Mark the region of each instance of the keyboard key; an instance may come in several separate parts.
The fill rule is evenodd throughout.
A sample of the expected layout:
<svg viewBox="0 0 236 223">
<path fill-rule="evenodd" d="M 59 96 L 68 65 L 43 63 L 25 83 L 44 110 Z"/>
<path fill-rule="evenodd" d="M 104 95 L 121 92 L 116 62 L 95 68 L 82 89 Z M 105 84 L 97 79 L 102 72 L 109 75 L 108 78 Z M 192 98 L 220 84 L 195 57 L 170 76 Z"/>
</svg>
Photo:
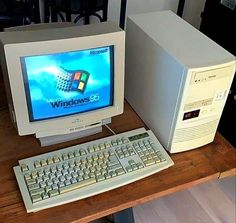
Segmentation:
<svg viewBox="0 0 236 223">
<path fill-rule="evenodd" d="M 40 162 L 42 167 L 47 165 L 46 159 L 42 159 Z"/>
<path fill-rule="evenodd" d="M 62 155 L 62 159 L 65 160 L 67 160 L 69 158 L 67 153 L 63 153 Z"/>
<path fill-rule="evenodd" d="M 25 164 L 21 164 L 21 171 L 24 172 L 29 170 L 28 166 Z"/>
<path fill-rule="evenodd" d="M 78 150 L 75 150 L 74 153 L 75 158 L 76 157 L 80 156 L 80 155 Z"/>
<path fill-rule="evenodd" d="M 107 170 L 110 171 L 122 168 L 122 167 L 119 163 L 108 167 Z"/>
<path fill-rule="evenodd" d="M 44 191 L 44 189 L 43 188 L 40 188 L 30 191 L 31 196 L 38 195 L 38 194 L 41 195 Z"/>
<path fill-rule="evenodd" d="M 100 175 L 96 177 L 96 179 L 98 182 L 101 181 L 105 180 L 105 177 L 102 175 Z"/>
<path fill-rule="evenodd" d="M 116 170 L 115 170 L 118 176 L 119 175 L 124 174 L 126 172 L 122 169 L 124 168 L 120 168 Z"/>
<path fill-rule="evenodd" d="M 52 197 L 58 195 L 59 195 L 59 191 L 56 189 L 52 189 L 54 190 L 50 190 L 48 193 L 50 197 Z"/>
<path fill-rule="evenodd" d="M 90 178 L 86 180 L 84 180 L 82 181 L 77 183 L 66 186 L 62 188 L 59 188 L 59 192 L 62 194 L 70 191 L 78 189 L 82 187 L 87 186 L 91 184 L 96 183 L 96 179 L 94 178 Z"/>
<path fill-rule="evenodd" d="M 39 160 L 36 160 L 34 163 L 35 168 L 37 168 L 41 167 L 41 164 Z"/>
<path fill-rule="evenodd" d="M 42 199 L 41 195 L 37 194 L 38 195 L 33 195 L 31 198 L 33 203 L 37 202 L 42 200 Z"/>
<path fill-rule="evenodd" d="M 53 159 L 54 163 L 60 162 L 60 158 L 57 156 L 53 156 Z"/>
<path fill-rule="evenodd" d="M 127 166 L 126 168 L 127 172 L 131 172 L 133 170 L 131 166 Z"/>
<path fill-rule="evenodd" d="M 74 156 L 73 152 L 69 152 L 68 155 L 69 159 L 73 158 Z"/>
<path fill-rule="evenodd" d="M 30 180 L 31 179 L 31 175 L 28 173 L 27 172 L 24 176 L 25 180 Z"/>
<path fill-rule="evenodd" d="M 30 180 L 26 180 L 26 182 L 28 186 L 31 185 L 35 184 L 36 182 L 36 180 L 34 179 L 28 179 Z"/>
<path fill-rule="evenodd" d="M 36 183 L 28 186 L 29 191 L 36 190 L 34 189 L 39 189 L 40 188 L 39 184 Z"/>
<path fill-rule="evenodd" d="M 44 192 L 43 194 L 42 192 L 42 199 L 46 199 L 49 198 L 48 193 Z"/>
<path fill-rule="evenodd" d="M 48 166 L 49 165 L 54 163 L 52 157 L 48 157 L 47 162 Z"/>
<path fill-rule="evenodd" d="M 145 166 L 149 166 L 155 164 L 155 161 L 152 159 L 148 159 L 150 160 L 144 161 Z"/>
</svg>

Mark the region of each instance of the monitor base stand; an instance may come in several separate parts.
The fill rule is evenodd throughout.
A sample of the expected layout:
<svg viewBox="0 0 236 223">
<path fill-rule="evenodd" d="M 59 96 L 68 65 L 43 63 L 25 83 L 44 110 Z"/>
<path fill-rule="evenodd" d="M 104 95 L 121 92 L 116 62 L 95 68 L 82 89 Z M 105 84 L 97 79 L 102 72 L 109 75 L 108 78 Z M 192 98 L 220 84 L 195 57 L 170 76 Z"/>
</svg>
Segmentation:
<svg viewBox="0 0 236 223">
<path fill-rule="evenodd" d="M 102 126 L 100 126 L 92 128 L 77 132 L 68 134 L 59 135 L 43 137 L 39 138 L 39 139 L 41 146 L 42 147 L 47 146 L 64 142 L 69 141 L 80 138 L 94 134 L 98 133 L 102 131 Z"/>
</svg>

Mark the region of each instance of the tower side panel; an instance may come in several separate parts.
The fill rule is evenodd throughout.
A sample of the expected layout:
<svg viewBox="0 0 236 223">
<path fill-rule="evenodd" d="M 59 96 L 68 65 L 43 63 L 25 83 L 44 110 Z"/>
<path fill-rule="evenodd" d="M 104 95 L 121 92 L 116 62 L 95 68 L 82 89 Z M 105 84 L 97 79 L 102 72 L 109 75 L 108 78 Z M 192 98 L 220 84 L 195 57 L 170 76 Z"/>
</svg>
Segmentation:
<svg viewBox="0 0 236 223">
<path fill-rule="evenodd" d="M 183 87 L 180 87 L 184 84 L 186 76 L 184 67 L 180 64 L 162 48 L 146 33 L 131 20 L 129 17 L 127 22 L 126 45 L 126 68 L 125 91 L 125 97 L 134 109 L 147 125 L 156 135 L 164 147 L 168 148 L 178 113 L 181 95 Z"/>
</svg>

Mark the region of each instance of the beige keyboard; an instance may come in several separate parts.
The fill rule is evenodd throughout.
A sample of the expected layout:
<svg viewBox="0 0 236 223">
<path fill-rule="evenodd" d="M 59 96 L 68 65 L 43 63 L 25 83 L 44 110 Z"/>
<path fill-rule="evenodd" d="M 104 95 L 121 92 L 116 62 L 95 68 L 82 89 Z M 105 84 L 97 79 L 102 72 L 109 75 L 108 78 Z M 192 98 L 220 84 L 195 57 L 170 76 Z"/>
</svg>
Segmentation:
<svg viewBox="0 0 236 223">
<path fill-rule="evenodd" d="M 111 136 L 101 139 L 51 152 L 21 160 L 19 162 L 19 166 L 13 167 L 16 177 L 24 202 L 27 212 L 33 212 L 89 197 L 125 185 L 143 178 L 167 168 L 174 164 L 169 156 L 151 131 L 142 128 Z"/>
</svg>

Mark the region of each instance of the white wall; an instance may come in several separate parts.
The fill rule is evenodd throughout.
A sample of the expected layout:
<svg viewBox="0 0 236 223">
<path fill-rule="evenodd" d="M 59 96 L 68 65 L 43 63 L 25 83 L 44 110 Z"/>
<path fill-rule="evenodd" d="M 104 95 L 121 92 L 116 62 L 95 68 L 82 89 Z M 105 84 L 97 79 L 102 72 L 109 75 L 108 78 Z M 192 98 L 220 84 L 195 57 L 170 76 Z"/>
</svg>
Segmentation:
<svg viewBox="0 0 236 223">
<path fill-rule="evenodd" d="M 131 14 L 147 12 L 165 10 L 171 10 L 175 12 L 177 12 L 178 2 L 178 0 L 127 0 L 127 15 Z M 204 6 L 205 2 L 205 0 L 186 0 L 185 2 L 185 6 L 183 16 L 184 19 L 197 28 L 199 28 L 201 20 L 200 16 Z M 119 23 L 120 4 L 120 0 L 109 0 L 108 13 L 108 19 L 112 21 Z"/>
<path fill-rule="evenodd" d="M 186 0 L 186 1 L 183 14 L 183 19 L 184 19 L 197 28 L 199 28 L 201 23 L 201 12 L 203 12 L 205 3 L 206 0 Z"/>
</svg>

